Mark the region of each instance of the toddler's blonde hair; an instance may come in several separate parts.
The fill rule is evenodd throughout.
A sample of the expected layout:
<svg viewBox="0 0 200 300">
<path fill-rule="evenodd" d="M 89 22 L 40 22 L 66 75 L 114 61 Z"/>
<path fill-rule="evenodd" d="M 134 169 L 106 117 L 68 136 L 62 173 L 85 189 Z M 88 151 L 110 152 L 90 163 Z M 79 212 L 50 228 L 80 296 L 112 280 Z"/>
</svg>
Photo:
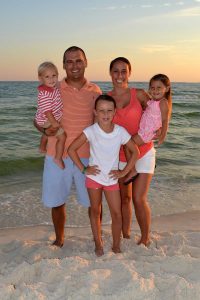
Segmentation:
<svg viewBox="0 0 200 300">
<path fill-rule="evenodd" d="M 48 69 L 54 69 L 58 76 L 58 70 L 56 66 L 51 62 L 47 61 L 48 62 L 43 62 L 43 63 L 39 65 L 38 70 L 38 76 L 42 76 L 43 73 Z"/>
</svg>

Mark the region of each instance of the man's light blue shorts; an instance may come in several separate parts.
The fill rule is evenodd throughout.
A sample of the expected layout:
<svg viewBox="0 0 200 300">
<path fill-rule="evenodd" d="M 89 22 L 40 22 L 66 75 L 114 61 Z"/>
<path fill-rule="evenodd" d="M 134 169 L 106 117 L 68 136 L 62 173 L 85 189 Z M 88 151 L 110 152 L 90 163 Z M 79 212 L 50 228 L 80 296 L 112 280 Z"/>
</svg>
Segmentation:
<svg viewBox="0 0 200 300">
<path fill-rule="evenodd" d="M 56 165 L 53 161 L 53 157 L 49 156 L 45 157 L 43 176 L 42 199 L 44 206 L 52 208 L 53 207 L 57 207 L 64 204 L 68 201 L 73 181 L 75 184 L 77 195 L 77 201 L 85 207 L 89 207 L 90 205 L 89 197 L 85 185 L 85 175 L 80 172 L 80 171 L 73 162 L 70 158 L 64 159 L 65 169 L 63 170 Z M 82 163 L 86 166 L 88 165 L 88 159 L 81 159 Z"/>
</svg>

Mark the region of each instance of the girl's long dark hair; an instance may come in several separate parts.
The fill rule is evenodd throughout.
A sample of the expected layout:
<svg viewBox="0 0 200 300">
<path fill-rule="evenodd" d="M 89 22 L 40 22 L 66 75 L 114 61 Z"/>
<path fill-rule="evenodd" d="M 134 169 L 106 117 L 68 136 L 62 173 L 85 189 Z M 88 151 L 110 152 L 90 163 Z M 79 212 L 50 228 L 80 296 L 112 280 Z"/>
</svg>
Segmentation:
<svg viewBox="0 0 200 300">
<path fill-rule="evenodd" d="M 150 87 L 152 82 L 155 81 L 160 81 L 166 86 L 164 87 L 169 87 L 169 89 L 166 93 L 165 96 L 168 101 L 169 109 L 169 119 L 170 119 L 172 111 L 172 99 L 171 84 L 170 79 L 164 74 L 158 74 L 154 75 L 150 80 L 149 83 L 149 87 Z"/>
</svg>

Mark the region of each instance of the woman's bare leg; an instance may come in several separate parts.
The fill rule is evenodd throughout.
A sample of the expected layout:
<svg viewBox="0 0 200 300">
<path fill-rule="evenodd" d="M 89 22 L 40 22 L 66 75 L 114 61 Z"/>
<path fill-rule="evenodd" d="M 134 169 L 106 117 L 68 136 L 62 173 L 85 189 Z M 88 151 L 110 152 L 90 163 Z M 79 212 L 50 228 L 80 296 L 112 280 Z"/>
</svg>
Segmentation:
<svg viewBox="0 0 200 300">
<path fill-rule="evenodd" d="M 124 178 L 121 178 L 119 181 L 120 186 L 121 204 L 122 222 L 122 230 L 123 238 L 130 238 L 131 229 L 132 219 L 132 184 L 130 184 L 126 186 L 124 184 Z"/>
<path fill-rule="evenodd" d="M 102 190 L 100 189 L 94 189 L 88 188 L 88 192 L 90 200 L 90 218 L 91 228 L 92 230 L 95 243 L 95 253 L 97 256 L 101 256 L 104 254 L 103 249 L 103 245 L 101 235 L 101 220 L 100 218 L 101 214 L 102 194 Z"/>
<path fill-rule="evenodd" d="M 112 220 L 112 228 L 113 244 L 112 249 L 114 253 L 121 253 L 120 247 L 120 243 L 122 226 L 121 206 L 121 199 L 119 190 L 115 190 L 117 191 L 105 191 L 105 196 L 109 207 Z"/>
<path fill-rule="evenodd" d="M 150 242 L 150 236 L 151 216 L 151 211 L 148 203 L 147 196 L 152 178 L 153 174 L 151 174 L 144 173 L 139 175 L 136 179 L 133 184 L 133 202 L 135 210 L 136 217 L 141 231 L 141 238 L 138 243 L 139 244 L 143 244 L 147 247 Z"/>
</svg>

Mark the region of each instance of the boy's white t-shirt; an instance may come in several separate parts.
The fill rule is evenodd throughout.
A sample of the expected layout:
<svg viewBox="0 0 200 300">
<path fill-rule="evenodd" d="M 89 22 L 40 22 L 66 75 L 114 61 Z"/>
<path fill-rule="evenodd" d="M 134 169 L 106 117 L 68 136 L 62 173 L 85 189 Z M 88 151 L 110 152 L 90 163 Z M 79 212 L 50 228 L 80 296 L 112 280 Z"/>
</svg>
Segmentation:
<svg viewBox="0 0 200 300">
<path fill-rule="evenodd" d="M 88 177 L 97 182 L 106 186 L 115 184 L 119 181 L 111 178 L 108 175 L 111 170 L 118 170 L 119 158 L 119 152 L 121 145 L 125 144 L 130 140 L 131 136 L 126 129 L 121 126 L 114 124 L 114 128 L 111 133 L 107 133 L 101 129 L 97 122 L 91 126 L 90 126 L 83 130 L 84 135 L 85 134 L 90 145 L 90 151 L 89 166 L 97 165 L 101 172 L 97 176 L 91 175 L 85 175 Z"/>
</svg>

